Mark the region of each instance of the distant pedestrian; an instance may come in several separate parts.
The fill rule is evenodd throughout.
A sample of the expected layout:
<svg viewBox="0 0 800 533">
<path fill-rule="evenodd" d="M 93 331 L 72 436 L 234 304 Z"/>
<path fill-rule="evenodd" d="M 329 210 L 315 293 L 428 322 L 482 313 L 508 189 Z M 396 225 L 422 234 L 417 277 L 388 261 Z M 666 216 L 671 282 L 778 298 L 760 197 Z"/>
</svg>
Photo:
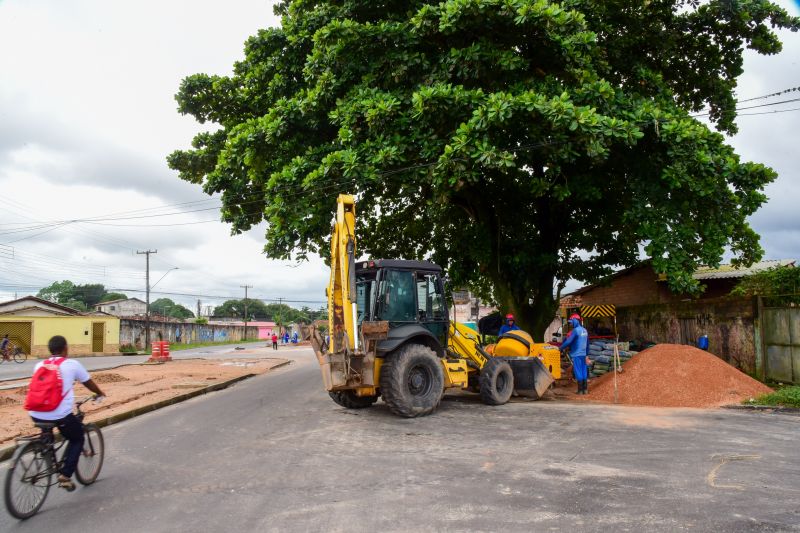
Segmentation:
<svg viewBox="0 0 800 533">
<path fill-rule="evenodd" d="M 283 344 L 286 345 L 289 343 L 289 336 L 288 331 L 284 333 L 283 340 Z"/>
<path fill-rule="evenodd" d="M 5 334 L 3 338 L 0 342 L 0 352 L 2 352 L 2 357 L 7 361 L 11 360 L 9 352 L 10 345 L 9 335 Z"/>
<path fill-rule="evenodd" d="M 276 350 L 278 349 L 278 337 L 276 333 L 273 333 L 271 337 L 273 349 Z"/>
</svg>

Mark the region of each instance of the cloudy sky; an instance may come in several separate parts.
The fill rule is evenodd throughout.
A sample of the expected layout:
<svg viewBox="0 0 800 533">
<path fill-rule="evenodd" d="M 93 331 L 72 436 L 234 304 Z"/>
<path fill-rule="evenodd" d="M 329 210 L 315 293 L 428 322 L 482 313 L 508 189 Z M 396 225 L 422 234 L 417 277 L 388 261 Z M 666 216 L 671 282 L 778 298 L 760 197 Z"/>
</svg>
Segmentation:
<svg viewBox="0 0 800 533">
<path fill-rule="evenodd" d="M 199 127 L 191 118 L 178 115 L 173 97 L 183 76 L 198 72 L 226 74 L 241 56 L 243 41 L 258 29 L 278 23 L 267 0 L 230 0 L 224 3 L 205 0 L 138 1 L 125 3 L 94 0 L 0 0 L 0 259 L 0 300 L 34 292 L 55 280 L 68 279 L 81 283 L 98 282 L 133 295 L 144 287 L 144 259 L 136 250 L 158 249 L 152 257 L 152 284 L 176 266 L 153 290 L 187 296 L 168 295 L 194 309 L 199 298 L 206 307 L 243 292 L 239 285 L 252 284 L 251 297 L 295 301 L 294 305 L 320 306 L 328 273 L 320 259 L 298 265 L 263 257 L 263 227 L 231 238 L 228 226 L 218 222 L 217 201 L 203 194 L 198 187 L 180 181 L 166 165 L 165 156 L 176 148 L 187 147 Z M 771 165 L 781 176 L 767 191 L 771 200 L 751 221 L 763 240 L 767 258 L 800 258 L 800 177 L 797 164 L 800 132 L 795 125 L 800 111 L 739 117 L 740 133 L 731 141 L 744 158 Z M 800 86 L 800 34 L 785 34 L 783 54 L 765 58 L 748 55 L 738 94 L 741 100 Z M 44 221 L 96 218 L 95 223 L 71 223 L 53 227 Z M 800 108 L 800 103 L 755 109 L 751 112 Z M 782 98 L 759 100 L 755 104 L 797 97 L 797 92 Z M 800 12 L 793 1 L 783 4 L 795 14 Z"/>
</svg>

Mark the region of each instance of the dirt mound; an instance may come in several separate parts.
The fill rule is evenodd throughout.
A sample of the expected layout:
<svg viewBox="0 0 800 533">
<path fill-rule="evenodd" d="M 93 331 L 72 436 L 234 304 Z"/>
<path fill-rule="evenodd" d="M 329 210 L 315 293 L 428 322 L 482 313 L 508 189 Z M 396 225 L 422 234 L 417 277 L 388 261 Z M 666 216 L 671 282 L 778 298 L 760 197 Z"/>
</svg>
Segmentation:
<svg viewBox="0 0 800 533">
<path fill-rule="evenodd" d="M 666 344 L 660 344 L 639 353 L 623 366 L 623 372 L 617 374 L 619 404 L 668 407 L 717 407 L 722 405 L 737 404 L 746 399 L 773 391 L 769 387 L 741 372 L 714 355 L 690 346 Z M 612 372 L 591 382 L 589 395 L 576 398 L 608 402 L 614 402 L 614 377 Z"/>
<path fill-rule="evenodd" d="M 0 406 L 13 405 L 18 405 L 22 403 L 21 401 L 13 398 L 7 397 L 0 397 Z"/>
<path fill-rule="evenodd" d="M 93 381 L 101 384 L 122 382 L 125 381 L 129 381 L 129 379 L 117 373 L 97 373 L 92 376 Z"/>
</svg>

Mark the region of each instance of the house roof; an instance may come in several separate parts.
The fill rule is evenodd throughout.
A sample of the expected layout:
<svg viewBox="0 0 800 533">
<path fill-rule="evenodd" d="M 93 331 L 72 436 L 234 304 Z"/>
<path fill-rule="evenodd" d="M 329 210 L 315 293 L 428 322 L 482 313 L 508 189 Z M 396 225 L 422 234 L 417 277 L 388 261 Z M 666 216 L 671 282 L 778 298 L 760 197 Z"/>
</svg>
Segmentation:
<svg viewBox="0 0 800 533">
<path fill-rule="evenodd" d="M 26 307 L 26 308 L 39 307 L 39 308 L 46 307 L 52 308 L 70 315 L 82 315 L 83 313 L 76 309 L 43 299 L 33 296 L 26 296 L 24 297 L 9 301 L 0 303 L 0 313 L 4 312 L 4 308 L 12 305 L 13 304 L 24 302 L 30 302 L 34 304 Z"/>
<path fill-rule="evenodd" d="M 783 259 L 781 260 L 768 260 L 754 263 L 749 267 L 737 267 L 727 264 L 722 265 L 718 268 L 714 269 L 707 267 L 701 267 L 694 273 L 693 278 L 699 280 L 742 278 L 754 274 L 765 271 L 771 268 L 782 267 L 795 267 L 795 260 L 791 259 Z"/>
<path fill-rule="evenodd" d="M 36 305 L 32 305 L 14 309 L 4 309 L 0 306 L 0 315 L 17 315 L 24 316 L 24 312 L 37 311 L 44 311 L 53 315 L 62 316 L 74 316 L 77 314 L 54 309 L 49 309 Z"/>
<path fill-rule="evenodd" d="M 116 303 L 123 302 L 132 301 L 134 300 L 139 302 L 143 304 L 147 303 L 137 298 L 125 298 L 123 299 L 119 299 L 101 302 L 95 305 L 99 306 Z"/>
<path fill-rule="evenodd" d="M 777 267 L 795 267 L 795 259 L 783 259 L 781 260 L 767 260 L 755 263 L 749 267 L 735 267 L 729 264 L 722 264 L 717 268 L 701 267 L 694 272 L 693 278 L 697 280 L 728 279 L 733 279 L 740 278 Z M 612 281 L 620 277 L 651 264 L 651 260 L 645 260 L 636 265 L 615 272 L 606 278 L 597 283 L 586 286 L 564 295 L 564 297 L 581 295 L 592 290 L 597 287 L 606 285 Z M 665 281 L 661 277 L 657 281 Z"/>
</svg>

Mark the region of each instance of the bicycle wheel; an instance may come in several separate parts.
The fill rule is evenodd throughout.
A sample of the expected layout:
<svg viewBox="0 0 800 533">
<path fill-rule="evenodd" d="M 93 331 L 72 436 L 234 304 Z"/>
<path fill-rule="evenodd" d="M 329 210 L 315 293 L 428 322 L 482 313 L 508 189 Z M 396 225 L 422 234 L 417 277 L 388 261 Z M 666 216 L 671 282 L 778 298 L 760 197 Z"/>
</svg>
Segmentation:
<svg viewBox="0 0 800 533">
<path fill-rule="evenodd" d="M 25 362 L 27 358 L 27 354 L 19 350 L 18 350 L 14 352 L 13 358 L 16 363 L 21 363 Z"/>
<path fill-rule="evenodd" d="M 53 474 L 52 462 L 46 447 L 39 442 L 33 441 L 25 444 L 18 450 L 7 473 L 5 483 L 5 504 L 9 513 L 17 519 L 26 519 L 36 514 L 44 502 L 49 491 L 51 478 Z"/>
<path fill-rule="evenodd" d="M 75 474 L 78 481 L 84 485 L 90 485 L 96 480 L 102 467 L 104 456 L 104 441 L 99 428 L 93 424 L 87 424 L 85 427 L 85 434 L 83 450 L 78 462 Z"/>
</svg>

